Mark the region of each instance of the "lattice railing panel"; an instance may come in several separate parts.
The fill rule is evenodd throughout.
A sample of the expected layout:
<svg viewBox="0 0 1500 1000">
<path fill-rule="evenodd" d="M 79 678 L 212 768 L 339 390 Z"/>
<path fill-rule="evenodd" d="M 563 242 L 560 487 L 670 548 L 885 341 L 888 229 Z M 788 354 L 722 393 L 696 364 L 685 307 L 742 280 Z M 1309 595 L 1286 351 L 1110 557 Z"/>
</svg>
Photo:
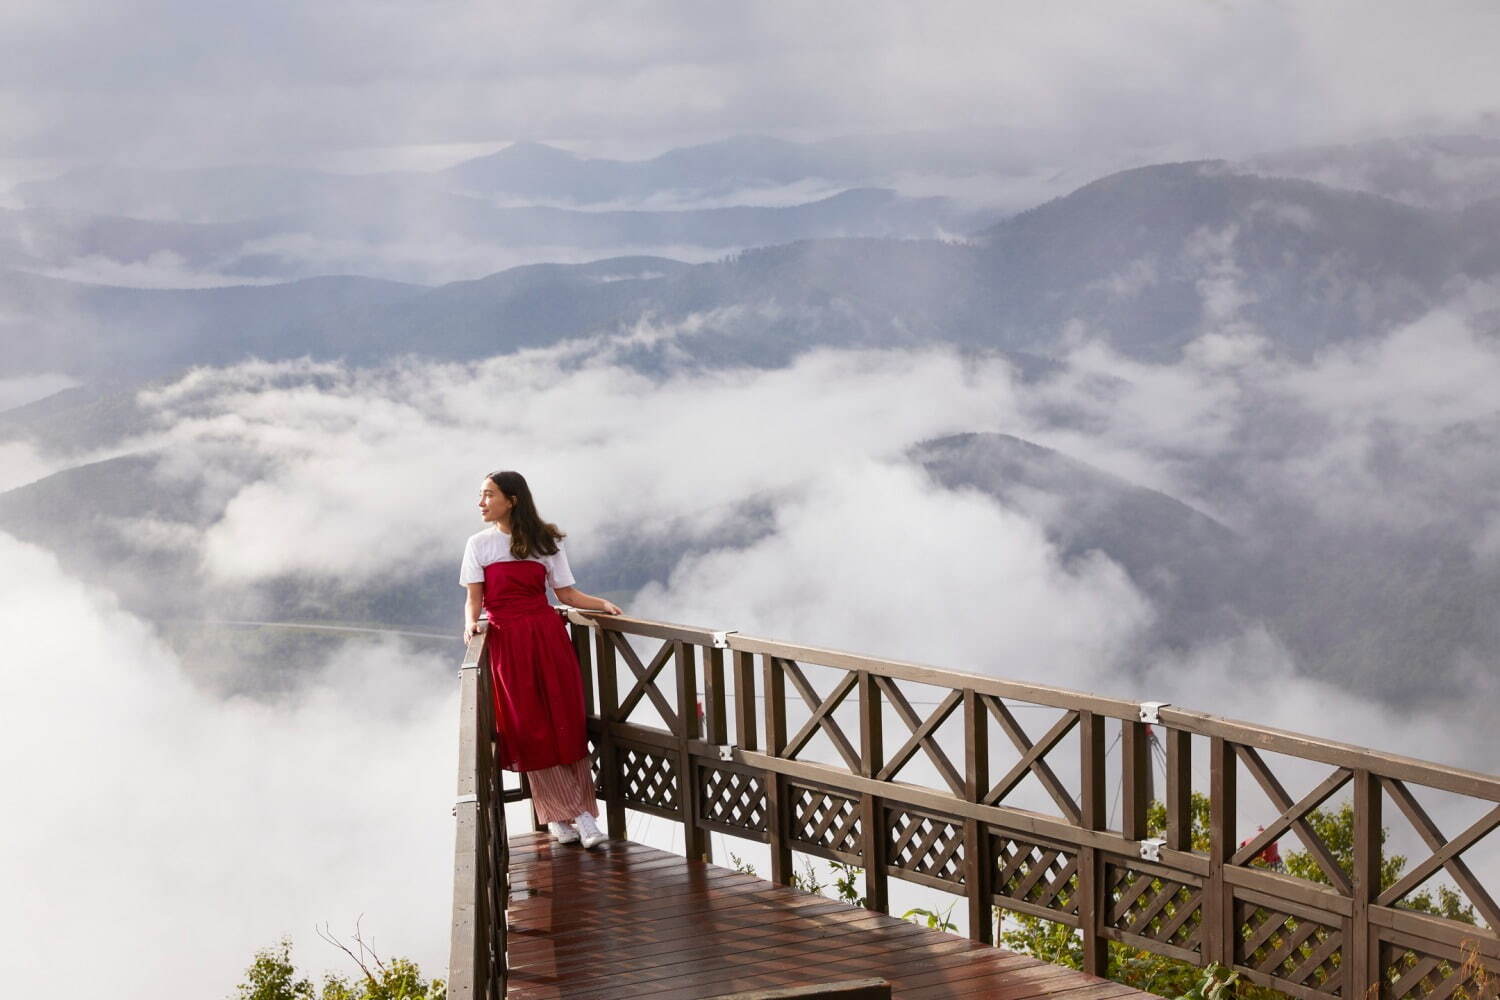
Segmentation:
<svg viewBox="0 0 1500 1000">
<path fill-rule="evenodd" d="M 891 679 L 878 676 L 873 680 L 879 697 L 906 729 L 903 736 L 892 727 L 886 727 L 887 754 L 875 777 L 879 780 L 895 780 L 907 775 L 905 779 L 928 787 L 943 788 L 957 797 L 966 795 L 964 774 L 945 748 L 961 748 L 964 744 L 963 691 L 910 683 L 903 684 Z"/>
<path fill-rule="evenodd" d="M 674 658 L 678 643 L 670 641 L 658 643 L 653 649 L 648 643 L 616 633 L 606 633 L 607 640 L 614 649 L 618 703 L 611 720 L 662 729 L 681 735 L 683 722 L 679 717 L 676 707 L 676 676 Z M 638 643 L 646 652 L 637 651 Z"/>
<path fill-rule="evenodd" d="M 1474 910 L 1474 916 L 1491 930 L 1500 928 L 1500 906 L 1477 873 L 1500 870 L 1500 835 L 1494 832 L 1500 825 L 1500 805 L 1429 790 L 1413 782 L 1382 778 L 1387 821 L 1397 835 L 1409 830 L 1420 843 L 1401 851 L 1410 859 L 1400 878 L 1382 889 L 1376 904 L 1406 908 L 1422 908 L 1412 904 L 1424 894 L 1434 895 L 1435 883 L 1444 883 Z"/>
<path fill-rule="evenodd" d="M 1420 949 L 1382 941 L 1380 946 L 1381 986 L 1380 1000 L 1493 1000 L 1500 995 L 1500 960 L 1491 959 L 1487 962 L 1474 953 L 1452 952 L 1437 954 Z"/>
<path fill-rule="evenodd" d="M 992 746 L 1011 745 L 1015 752 L 1013 761 L 1007 758 L 1004 771 L 992 769 L 992 786 L 982 794 L 981 802 L 988 805 L 1005 805 L 1045 812 L 1055 808 L 1058 816 L 1075 825 L 1082 821 L 1077 793 L 1055 771 L 1048 758 L 1074 756 L 1077 752 L 1076 730 L 1081 716 L 1075 711 L 1062 711 L 1054 716 L 1042 709 L 1040 720 L 1034 715 L 1023 724 L 1012 709 L 1016 706 L 996 697 L 984 696 L 980 700 L 988 719 L 981 724 L 996 729 L 988 737 Z M 1048 726 L 1037 738 L 1027 730 L 1039 731 L 1042 723 L 1050 719 Z"/>
<path fill-rule="evenodd" d="M 699 815 L 703 821 L 729 827 L 762 833 L 768 830 L 768 800 L 763 778 L 756 774 L 716 767 L 704 766 L 699 770 Z"/>
<path fill-rule="evenodd" d="M 671 812 L 680 812 L 677 766 L 675 756 L 668 752 L 621 744 L 619 748 L 622 797 L 627 804 L 650 807 Z"/>
<path fill-rule="evenodd" d="M 1235 962 L 1238 967 L 1326 996 L 1342 996 L 1343 968 L 1343 936 L 1340 927 L 1243 900 L 1235 900 Z"/>
<path fill-rule="evenodd" d="M 859 804 L 856 799 L 813 786 L 788 783 L 788 792 L 791 815 L 790 839 L 802 846 L 808 846 L 824 850 L 857 855 L 862 853 L 862 829 L 859 814 Z"/>
<path fill-rule="evenodd" d="M 1201 955 L 1204 893 L 1201 887 L 1111 862 L 1105 867 L 1105 926 L 1135 940 L 1148 949 L 1154 945 L 1164 945 Z"/>
<path fill-rule="evenodd" d="M 992 879 L 994 902 L 1002 908 L 1017 902 L 1022 910 L 1045 911 L 1053 919 L 1076 924 L 1078 909 L 1078 872 L 1076 851 L 1026 840 L 1011 834 L 991 833 Z"/>
<path fill-rule="evenodd" d="M 961 886 L 964 882 L 964 847 L 963 828 L 960 822 L 909 809 L 896 807 L 884 810 L 887 838 L 887 865 L 891 869 L 909 872 Z"/>
<path fill-rule="evenodd" d="M 795 725 L 780 755 L 791 760 L 802 760 L 833 764 L 839 760 L 852 773 L 859 773 L 862 767 L 858 749 L 858 720 L 856 716 L 858 672 L 804 665 L 792 660 L 779 658 L 774 661 L 784 680 L 787 691 L 788 721 Z M 794 693 L 808 713 L 804 720 L 799 709 L 792 712 Z M 849 735 L 851 725 L 855 734 L 852 739 Z M 821 688 L 814 680 L 822 682 Z"/>
<path fill-rule="evenodd" d="M 1311 813 L 1320 809 L 1336 812 L 1340 798 L 1353 776 L 1349 768 L 1337 767 L 1322 773 L 1319 781 L 1313 782 L 1320 769 L 1312 769 L 1295 757 L 1251 746 L 1232 745 L 1239 773 L 1236 811 L 1242 825 L 1253 815 L 1263 820 L 1255 831 L 1241 827 L 1235 831 L 1237 847 L 1227 862 L 1236 867 L 1264 863 L 1299 845 L 1321 874 L 1320 881 L 1346 897 L 1353 893 L 1353 876 L 1349 858 L 1337 851 L 1319 833 Z"/>
</svg>

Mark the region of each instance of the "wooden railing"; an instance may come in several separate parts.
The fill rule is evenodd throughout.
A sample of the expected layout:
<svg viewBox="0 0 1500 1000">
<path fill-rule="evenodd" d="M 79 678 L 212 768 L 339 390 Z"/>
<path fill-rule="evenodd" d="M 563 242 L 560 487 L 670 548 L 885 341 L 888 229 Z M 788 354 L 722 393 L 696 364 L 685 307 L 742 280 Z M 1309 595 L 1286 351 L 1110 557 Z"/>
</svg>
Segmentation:
<svg viewBox="0 0 1500 1000">
<path fill-rule="evenodd" d="M 1500 977 L 1500 909 L 1463 856 L 1500 824 L 1500 778 L 1221 718 L 1156 702 L 1135 702 L 718 631 L 565 609 L 584 679 L 595 768 L 611 835 L 622 836 L 627 808 L 682 823 L 687 856 L 710 858 L 710 831 L 766 843 L 773 880 L 789 883 L 794 851 L 863 868 L 866 907 L 888 912 L 891 876 L 965 898 L 970 937 L 992 942 L 996 908 L 1077 928 L 1086 972 L 1105 974 L 1109 941 L 1201 966 L 1215 962 L 1240 972 L 1245 980 L 1308 1000 L 1471 1000 L 1496 996 Z M 1389 803 L 1405 818 L 1427 851 L 1389 886 L 1381 885 L 1382 839 Z M 1477 925 L 1413 910 L 1410 895 L 1444 872 L 1478 916 Z M 1352 866 L 1313 829 L 1311 817 L 1338 797 L 1353 798 Z M 1301 842 L 1322 881 L 1264 867 L 1266 849 L 1290 834 Z M 1445 793 L 1479 814 L 1460 833 L 1448 837 L 1418 799 Z M 1207 759 L 1208 849 L 1194 846 L 1194 763 Z M 1239 835 L 1256 810 L 1239 779 L 1246 774 L 1263 795 L 1261 830 Z M 1157 797 L 1165 807 L 1162 829 L 1148 837 L 1148 810 Z M 1153 795 L 1153 753 L 1164 757 L 1165 789 Z M 1294 798 L 1285 783 L 1311 788 Z"/>
</svg>

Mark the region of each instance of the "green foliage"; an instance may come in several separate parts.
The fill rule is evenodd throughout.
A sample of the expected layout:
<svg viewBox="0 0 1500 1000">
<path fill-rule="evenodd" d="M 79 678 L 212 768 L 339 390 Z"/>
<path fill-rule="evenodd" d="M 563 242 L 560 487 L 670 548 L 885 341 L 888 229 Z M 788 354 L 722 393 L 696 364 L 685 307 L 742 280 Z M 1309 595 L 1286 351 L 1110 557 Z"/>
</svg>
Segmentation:
<svg viewBox="0 0 1500 1000">
<path fill-rule="evenodd" d="M 364 968 L 354 982 L 332 974 L 325 976 L 323 990 L 319 1000 L 446 1000 L 446 987 L 442 980 L 426 981 L 415 963 L 403 958 L 396 958 L 387 963 L 377 960 L 375 969 Z"/>
<path fill-rule="evenodd" d="M 821 881 L 810 860 L 804 858 L 802 874 L 794 870 L 790 873 L 789 884 L 792 888 L 811 894 L 820 894 L 826 885 Z"/>
<path fill-rule="evenodd" d="M 1189 806 L 1191 847 L 1194 851 L 1207 852 L 1210 847 L 1210 831 L 1211 803 L 1209 797 L 1194 791 L 1190 796 Z M 1164 835 L 1167 823 L 1166 806 L 1163 801 L 1154 800 L 1148 804 L 1147 815 L 1148 837 L 1159 837 Z"/>
<path fill-rule="evenodd" d="M 830 863 L 835 877 L 832 887 L 836 890 L 838 898 L 845 902 L 862 907 L 866 904 L 866 899 L 858 890 L 857 880 L 863 875 L 863 869 L 847 864 L 835 861 Z"/>
<path fill-rule="evenodd" d="M 1435 899 L 1431 890 L 1424 890 L 1408 895 L 1398 906 L 1469 924 L 1477 924 L 1477 915 L 1475 910 L 1455 888 L 1445 885 L 1438 885 Z"/>
<path fill-rule="evenodd" d="M 258 951 L 246 974 L 246 981 L 239 985 L 237 1000 L 446 1000 L 446 985 L 442 979 L 426 980 L 416 963 L 404 958 L 381 960 L 365 943 L 356 929 L 355 938 L 357 953 L 320 929 L 320 934 L 340 948 L 354 961 L 359 971 L 352 979 L 330 973 L 324 976 L 322 989 L 317 992 L 309 979 L 298 975 L 292 960 L 290 940 L 284 938 L 274 946 Z"/>
<path fill-rule="evenodd" d="M 1307 814 L 1308 823 L 1328 848 L 1335 861 L 1346 875 L 1352 875 L 1354 868 L 1354 814 L 1352 804 L 1345 802 L 1337 810 L 1314 809 Z M 1433 889 L 1426 889 L 1408 894 L 1398 905 L 1402 907 L 1469 924 L 1476 924 L 1476 912 L 1454 888 L 1439 884 Z M 1311 852 L 1298 851 L 1287 854 L 1284 864 L 1287 873 L 1306 880 L 1329 884 L 1329 880 Z M 1407 867 L 1407 856 L 1396 854 L 1387 855 L 1382 852 L 1380 868 L 1380 889 L 1384 890 L 1397 882 Z M 1388 835 L 1388 830 L 1381 828 L 1380 839 L 1382 847 Z"/>
<path fill-rule="evenodd" d="M 317 1000 L 312 983 L 305 978 L 298 978 L 291 956 L 291 943 L 289 938 L 282 938 L 276 945 L 259 950 L 246 972 L 246 980 L 238 986 L 238 1000 Z"/>
<path fill-rule="evenodd" d="M 909 909 L 902 914 L 902 919 L 911 920 L 916 923 L 923 924 L 930 929 L 951 932 L 956 931 L 956 925 L 950 918 L 955 904 L 950 904 L 947 910 L 940 913 L 924 908 L 918 907 Z"/>
<path fill-rule="evenodd" d="M 864 870 L 852 865 L 836 861 L 828 862 L 834 878 L 832 883 L 824 883 L 815 870 L 810 860 L 804 859 L 804 867 L 802 872 L 793 871 L 788 884 L 793 888 L 813 894 L 825 894 L 824 889 L 834 889 L 835 896 L 830 896 L 852 905 L 864 906 L 867 900 L 859 891 L 859 882 Z M 733 869 L 744 874 L 759 875 L 754 865 L 732 852 L 729 857 Z"/>
<path fill-rule="evenodd" d="M 1177 1000 L 1223 1000 L 1227 992 L 1232 988 L 1239 978 L 1239 974 L 1230 972 L 1216 963 L 1210 963 L 1203 973 L 1201 980 L 1191 989 L 1180 996 Z"/>
</svg>

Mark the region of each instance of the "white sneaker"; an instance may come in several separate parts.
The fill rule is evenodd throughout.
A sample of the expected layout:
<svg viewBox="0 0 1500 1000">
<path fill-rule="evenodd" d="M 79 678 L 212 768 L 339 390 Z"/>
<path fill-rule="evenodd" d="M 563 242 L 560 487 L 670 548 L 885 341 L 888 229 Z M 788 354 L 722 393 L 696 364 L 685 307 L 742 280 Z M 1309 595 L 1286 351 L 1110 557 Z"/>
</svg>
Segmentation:
<svg viewBox="0 0 1500 1000">
<path fill-rule="evenodd" d="M 590 849 L 605 841 L 608 837 L 598 828 L 593 815 L 585 812 L 576 817 L 577 834 L 584 849 Z"/>
<path fill-rule="evenodd" d="M 548 822 L 548 828 L 556 842 L 560 844 L 567 844 L 578 842 L 580 838 L 579 831 L 566 822 Z"/>
</svg>

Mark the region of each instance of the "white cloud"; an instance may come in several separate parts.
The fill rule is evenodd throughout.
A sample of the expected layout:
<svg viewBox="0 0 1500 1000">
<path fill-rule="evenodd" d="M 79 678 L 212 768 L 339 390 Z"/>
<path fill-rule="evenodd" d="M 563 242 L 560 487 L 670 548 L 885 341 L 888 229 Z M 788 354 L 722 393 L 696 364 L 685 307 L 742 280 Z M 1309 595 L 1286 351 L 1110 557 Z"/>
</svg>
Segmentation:
<svg viewBox="0 0 1500 1000">
<path fill-rule="evenodd" d="M 180 254 L 167 250 L 158 250 L 141 260 L 127 262 L 100 255 L 89 255 L 71 259 L 65 265 L 38 271 L 49 277 L 70 281 L 123 287 L 167 289 L 198 289 L 242 285 L 271 284 L 284 279 L 278 278 L 252 278 L 192 265 Z"/>
<path fill-rule="evenodd" d="M 370 371 L 301 363 L 197 371 L 174 386 L 141 397 L 147 406 L 160 407 L 164 430 L 151 441 L 189 450 L 203 466 L 260 455 L 269 465 L 266 476 L 238 486 L 204 541 L 205 566 L 221 578 L 251 579 L 292 572 L 338 576 L 455 559 L 482 476 L 498 467 L 521 468 L 530 477 L 549 517 L 583 527 L 579 544 L 586 550 L 604 535 L 659 530 L 669 516 L 726 519 L 743 500 L 802 488 L 843 455 L 894 456 L 916 441 L 946 433 L 1002 426 L 1009 419 L 1009 367 L 998 361 L 965 362 L 950 352 L 815 352 L 780 370 L 739 369 L 652 377 L 596 361 L 578 362 L 579 350 L 611 350 L 687 337 L 712 337 L 718 325 L 738 322 L 741 313 L 730 311 L 661 328 L 647 322 L 606 341 L 519 353 L 475 364 L 421 364 Z M 320 373 L 318 387 L 300 380 Z"/>
<path fill-rule="evenodd" d="M 1285 390 L 1344 427 L 1365 426 L 1378 420 L 1418 432 L 1493 414 L 1500 409 L 1500 396 L 1495 391 L 1500 372 L 1500 344 L 1478 335 L 1462 317 L 1444 309 L 1433 312 L 1373 343 L 1359 342 L 1327 351 L 1307 368 L 1288 370 L 1282 380 Z"/>
<path fill-rule="evenodd" d="M 683 561 L 665 586 L 653 585 L 638 596 L 639 612 L 649 617 L 700 622 L 817 645 L 856 650 L 884 658 L 905 658 L 998 675 L 1086 687 L 1111 668 L 1152 617 L 1151 607 L 1118 566 L 1097 553 L 1066 566 L 1039 526 L 980 493 L 942 491 L 915 468 L 851 457 L 832 466 L 807 489 L 777 505 L 774 532 L 747 547 L 717 550 Z"/>
<path fill-rule="evenodd" d="M 222 700 L 194 686 L 176 657 L 143 622 L 117 609 L 111 596 L 65 574 L 51 555 L 0 534 L 0 629 L 15 660 L 0 676 L 0 780 L 9 818 L 0 874 L 9 894 L 0 927 L 9 945 L 0 957 L 0 971 L 17 994 L 54 994 L 63 968 L 71 982 L 106 983 L 112 996 L 227 996 L 257 949 L 292 934 L 304 967 L 344 970 L 339 956 L 316 940 L 312 927 L 325 921 L 346 933 L 358 916 L 383 953 L 407 954 L 432 973 L 445 968 L 452 843 L 451 796 L 456 714 L 451 663 L 388 643 L 352 644 L 326 664 L 308 666 L 308 681 L 284 701 Z M 108 926 L 83 948 L 59 928 Z"/>
</svg>

